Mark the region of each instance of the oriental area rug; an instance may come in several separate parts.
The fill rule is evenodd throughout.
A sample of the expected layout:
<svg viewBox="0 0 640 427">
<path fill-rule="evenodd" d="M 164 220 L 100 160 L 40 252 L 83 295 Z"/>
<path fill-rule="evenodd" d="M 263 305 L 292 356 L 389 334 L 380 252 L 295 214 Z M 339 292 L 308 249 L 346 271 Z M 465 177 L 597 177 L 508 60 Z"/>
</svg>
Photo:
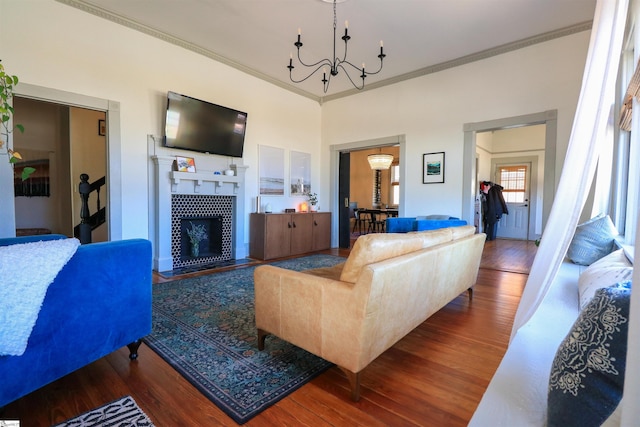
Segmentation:
<svg viewBox="0 0 640 427">
<path fill-rule="evenodd" d="M 153 285 L 153 325 L 151 334 L 144 339 L 145 343 L 157 353 L 237 423 L 242 424 L 331 367 L 330 363 L 276 337 L 270 337 L 264 351 L 258 351 L 255 322 L 253 274 L 256 266 L 248 266 L 240 269 Z M 313 268 L 334 266 L 346 259 L 335 256 L 318 254 L 272 263 L 277 266 L 298 271 Z"/>
</svg>

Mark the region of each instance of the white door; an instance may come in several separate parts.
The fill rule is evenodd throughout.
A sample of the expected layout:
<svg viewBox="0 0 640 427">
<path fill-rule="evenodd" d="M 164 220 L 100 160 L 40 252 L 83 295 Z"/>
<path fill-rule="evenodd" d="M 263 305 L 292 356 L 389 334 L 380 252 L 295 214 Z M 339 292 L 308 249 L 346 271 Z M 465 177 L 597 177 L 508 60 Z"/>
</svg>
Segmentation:
<svg viewBox="0 0 640 427">
<path fill-rule="evenodd" d="M 496 173 L 495 182 L 503 187 L 503 194 L 509 213 L 508 215 L 503 215 L 497 226 L 496 237 L 524 240 L 528 240 L 528 233 L 530 216 L 529 189 L 531 163 L 525 163 L 523 164 L 500 164 L 496 165 Z"/>
</svg>

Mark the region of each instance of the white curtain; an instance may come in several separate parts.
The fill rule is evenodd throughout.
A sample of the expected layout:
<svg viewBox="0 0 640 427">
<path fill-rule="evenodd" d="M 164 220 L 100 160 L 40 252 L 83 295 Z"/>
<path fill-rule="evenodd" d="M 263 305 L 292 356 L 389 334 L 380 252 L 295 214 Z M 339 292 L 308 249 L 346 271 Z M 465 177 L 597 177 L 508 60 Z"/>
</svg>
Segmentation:
<svg viewBox="0 0 640 427">
<path fill-rule="evenodd" d="M 558 188 L 545 230 L 515 317 L 511 338 L 529 320 L 542 301 L 554 279 L 572 238 L 592 182 L 601 147 L 605 140 L 610 109 L 614 102 L 615 88 L 628 7 L 628 0 L 597 0 L 589 49 L 583 77 L 582 86 L 566 156 Z"/>
</svg>

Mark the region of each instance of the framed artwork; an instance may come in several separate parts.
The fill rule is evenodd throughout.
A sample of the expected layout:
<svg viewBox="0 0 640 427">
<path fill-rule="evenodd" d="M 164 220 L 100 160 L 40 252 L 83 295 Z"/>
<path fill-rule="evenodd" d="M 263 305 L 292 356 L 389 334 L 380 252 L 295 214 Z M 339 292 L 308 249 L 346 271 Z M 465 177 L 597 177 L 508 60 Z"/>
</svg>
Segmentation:
<svg viewBox="0 0 640 427">
<path fill-rule="evenodd" d="M 311 154 L 294 151 L 290 151 L 290 192 L 291 196 L 301 196 L 307 193 L 311 192 L 310 171 Z"/>
<path fill-rule="evenodd" d="M 106 134 L 106 121 L 102 119 L 98 120 L 98 135 L 103 136 L 107 135 Z"/>
<path fill-rule="evenodd" d="M 176 158 L 177 170 L 181 172 L 188 172 L 195 173 L 196 171 L 195 161 L 194 158 L 190 157 L 186 157 L 176 156 Z"/>
<path fill-rule="evenodd" d="M 440 183 L 444 183 L 445 161 L 445 152 L 436 152 L 434 153 L 429 153 L 423 154 L 423 184 Z"/>
<path fill-rule="evenodd" d="M 259 195 L 284 195 L 284 149 L 261 145 L 259 147 Z"/>
</svg>

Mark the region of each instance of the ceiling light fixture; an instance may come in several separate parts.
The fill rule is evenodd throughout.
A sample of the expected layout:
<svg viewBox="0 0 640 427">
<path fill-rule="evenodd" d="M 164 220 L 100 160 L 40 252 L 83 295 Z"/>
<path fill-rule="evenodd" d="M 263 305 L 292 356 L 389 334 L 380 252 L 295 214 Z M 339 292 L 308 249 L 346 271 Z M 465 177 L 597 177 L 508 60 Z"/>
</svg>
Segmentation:
<svg viewBox="0 0 640 427">
<path fill-rule="evenodd" d="M 322 78 L 324 93 L 327 93 L 332 76 L 337 76 L 340 68 L 342 69 L 347 77 L 355 88 L 359 90 L 363 89 L 366 76 L 377 74 L 382 70 L 384 57 L 386 56 L 383 51 L 383 43 L 381 39 L 380 44 L 380 53 L 378 57 L 380 60 L 380 67 L 377 71 L 373 72 L 365 70 L 365 63 L 362 63 L 362 68 L 359 68 L 347 60 L 347 50 L 348 42 L 351 38 L 348 33 L 348 21 L 345 21 L 345 29 L 344 36 L 341 37 L 344 42 L 344 54 L 341 60 L 336 55 L 336 29 L 337 25 L 336 4 L 336 0 L 333 0 L 333 16 L 334 14 L 333 27 L 334 38 L 333 47 L 333 60 L 326 58 L 312 64 L 307 64 L 303 62 L 300 56 L 300 48 L 304 45 L 301 41 L 301 28 L 298 29 L 297 41 L 293 44 L 297 47 L 297 57 L 301 65 L 310 68 L 315 68 L 308 76 L 296 81 L 292 75 L 294 67 L 293 62 L 293 54 L 290 54 L 290 61 L 287 67 L 290 72 L 290 78 L 292 82 L 297 83 L 303 82 L 312 76 L 321 69 L 323 69 L 323 78 Z M 352 70 L 356 70 L 361 73 L 362 84 L 359 86 L 355 83 L 349 74 L 348 70 L 349 66 Z M 327 67 L 329 67 L 329 72 L 327 76 Z M 322 0 L 328 2 L 328 0 Z"/>
<path fill-rule="evenodd" d="M 372 170 L 388 170 L 394 160 L 394 156 L 389 154 L 372 154 L 368 155 L 367 159 Z"/>
</svg>

